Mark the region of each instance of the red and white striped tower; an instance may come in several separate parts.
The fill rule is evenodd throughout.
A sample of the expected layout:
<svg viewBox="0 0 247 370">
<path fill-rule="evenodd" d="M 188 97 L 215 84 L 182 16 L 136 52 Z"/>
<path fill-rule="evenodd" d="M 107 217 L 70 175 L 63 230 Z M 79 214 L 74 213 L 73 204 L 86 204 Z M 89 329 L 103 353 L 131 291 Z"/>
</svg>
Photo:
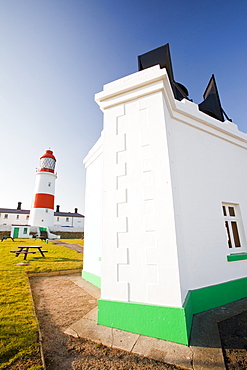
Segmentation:
<svg viewBox="0 0 247 370">
<path fill-rule="evenodd" d="M 36 172 L 36 176 L 32 207 L 30 212 L 30 216 L 29 223 L 31 226 L 46 227 L 50 227 L 54 225 L 54 209 L 55 181 L 58 176 L 54 173 L 56 160 L 51 150 L 46 150 L 46 152 L 40 159 L 40 169 Z"/>
</svg>

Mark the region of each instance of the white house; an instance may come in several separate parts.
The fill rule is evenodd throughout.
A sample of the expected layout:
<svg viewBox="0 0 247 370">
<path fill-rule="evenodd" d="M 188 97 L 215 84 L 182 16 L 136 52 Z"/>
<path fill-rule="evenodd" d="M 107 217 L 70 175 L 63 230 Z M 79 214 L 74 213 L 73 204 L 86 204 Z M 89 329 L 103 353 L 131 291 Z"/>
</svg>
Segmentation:
<svg viewBox="0 0 247 370">
<path fill-rule="evenodd" d="M 25 225 L 15 224 L 17 225 L 13 224 L 11 226 L 11 231 L 10 236 L 13 238 L 31 238 L 30 231 L 31 226 Z"/>
<path fill-rule="evenodd" d="M 84 229 L 84 217 L 82 214 L 78 213 L 78 209 L 76 207 L 74 211 L 75 212 L 60 212 L 59 207 L 58 205 L 56 208 L 56 212 L 54 212 L 54 227 L 61 227 L 80 228 Z"/>
<path fill-rule="evenodd" d="M 16 209 L 2 208 L 0 208 L 0 225 L 4 225 L 8 226 L 13 224 L 22 225 L 28 225 L 29 223 L 30 210 L 25 210 L 21 209 L 21 202 L 18 202 L 18 205 Z"/>
<path fill-rule="evenodd" d="M 72 231 L 79 231 L 84 232 L 84 215 L 78 213 L 78 209 L 75 208 L 74 212 L 60 212 L 59 207 L 61 206 L 56 206 L 56 212 L 54 212 L 54 226 L 49 228 L 50 230 L 59 231 L 65 231 L 63 230 Z M 29 218 L 30 214 L 30 210 L 21 209 L 21 202 L 18 202 L 17 209 L 0 208 L 0 228 L 6 230 L 10 230 L 11 225 L 21 225 L 25 226 L 30 225 Z"/>
<path fill-rule="evenodd" d="M 166 69 L 157 65 L 105 85 L 103 91 L 96 95 L 96 100 L 104 114 L 104 127 L 101 137 L 88 154 L 84 161 L 87 172 L 86 182 L 84 268 L 83 277 L 101 288 L 101 297 L 98 303 L 98 324 L 184 344 L 188 344 L 194 314 L 247 297 L 247 171 L 247 134 L 240 132 L 235 124 L 229 121 L 222 122 L 200 111 L 197 104 L 185 99 L 180 101 L 175 99 Z"/>
</svg>

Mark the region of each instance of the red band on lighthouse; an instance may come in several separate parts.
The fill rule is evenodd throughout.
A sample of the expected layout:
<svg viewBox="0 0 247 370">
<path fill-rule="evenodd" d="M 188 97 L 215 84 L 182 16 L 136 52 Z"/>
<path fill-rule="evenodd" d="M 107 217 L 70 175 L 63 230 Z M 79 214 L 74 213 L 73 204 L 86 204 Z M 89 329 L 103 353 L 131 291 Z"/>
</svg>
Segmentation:
<svg viewBox="0 0 247 370">
<path fill-rule="evenodd" d="M 33 204 L 33 208 L 43 208 L 54 209 L 54 195 L 41 193 L 37 193 L 39 194 L 35 194 L 34 202 Z"/>
<path fill-rule="evenodd" d="M 41 170 L 39 171 L 48 172 L 54 173 L 54 170 L 46 168 L 41 168 L 43 169 L 39 169 Z"/>
</svg>

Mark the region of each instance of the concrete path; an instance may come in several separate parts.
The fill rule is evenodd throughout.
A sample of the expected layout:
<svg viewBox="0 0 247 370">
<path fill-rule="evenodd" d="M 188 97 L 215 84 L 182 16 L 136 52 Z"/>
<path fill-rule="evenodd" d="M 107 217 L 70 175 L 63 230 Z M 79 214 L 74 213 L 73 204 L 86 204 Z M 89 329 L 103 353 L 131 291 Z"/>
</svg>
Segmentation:
<svg viewBox="0 0 247 370">
<path fill-rule="evenodd" d="M 178 366 L 184 369 L 192 370 L 216 370 L 225 369 L 224 361 L 218 327 L 218 322 L 222 321 L 247 310 L 247 298 L 234 303 L 196 315 L 194 318 L 191 336 L 191 343 L 190 347 L 183 345 L 120 330 L 103 326 L 97 324 L 97 308 L 94 309 L 81 319 L 66 329 L 65 333 L 72 336 L 84 338 L 114 348 L 120 349 L 137 354 L 166 363 Z M 79 276 L 71 275 L 70 278 L 73 282 L 97 299 L 100 297 L 100 289 L 87 282 Z"/>
<path fill-rule="evenodd" d="M 84 247 L 77 244 L 73 244 L 64 242 L 57 240 L 48 240 L 51 242 L 55 244 L 64 246 L 70 249 L 77 251 L 79 253 L 83 253 L 84 249 Z"/>
</svg>

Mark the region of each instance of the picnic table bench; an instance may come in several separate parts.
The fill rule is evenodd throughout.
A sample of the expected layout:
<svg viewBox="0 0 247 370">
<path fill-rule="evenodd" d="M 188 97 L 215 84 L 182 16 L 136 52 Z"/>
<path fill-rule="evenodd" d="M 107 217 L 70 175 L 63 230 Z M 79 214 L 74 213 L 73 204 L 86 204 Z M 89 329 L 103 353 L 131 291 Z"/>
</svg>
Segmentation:
<svg viewBox="0 0 247 370">
<path fill-rule="evenodd" d="M 11 236 L 5 235 L 4 235 L 1 240 L 2 241 L 9 238 L 12 239 L 13 243 L 14 241 L 14 240 Z"/>
<path fill-rule="evenodd" d="M 41 231 L 40 234 L 37 234 L 33 235 L 33 237 L 36 241 L 36 239 L 40 239 L 40 240 L 44 241 L 48 240 L 48 233 L 45 231 Z"/>
<path fill-rule="evenodd" d="M 49 252 L 45 250 L 42 250 L 42 246 L 18 246 L 19 250 L 10 251 L 11 253 L 15 253 L 17 258 L 20 254 L 24 254 L 24 260 L 26 260 L 27 256 L 29 253 L 34 254 L 37 252 L 35 251 L 29 251 L 29 249 L 37 249 L 37 251 L 39 251 L 43 258 L 44 257 L 46 256 L 43 254 Z"/>
<path fill-rule="evenodd" d="M 43 241 L 45 241 L 49 238 L 42 236 L 35 236 L 37 235 L 33 236 L 33 238 L 34 240 L 39 239 Z"/>
</svg>

